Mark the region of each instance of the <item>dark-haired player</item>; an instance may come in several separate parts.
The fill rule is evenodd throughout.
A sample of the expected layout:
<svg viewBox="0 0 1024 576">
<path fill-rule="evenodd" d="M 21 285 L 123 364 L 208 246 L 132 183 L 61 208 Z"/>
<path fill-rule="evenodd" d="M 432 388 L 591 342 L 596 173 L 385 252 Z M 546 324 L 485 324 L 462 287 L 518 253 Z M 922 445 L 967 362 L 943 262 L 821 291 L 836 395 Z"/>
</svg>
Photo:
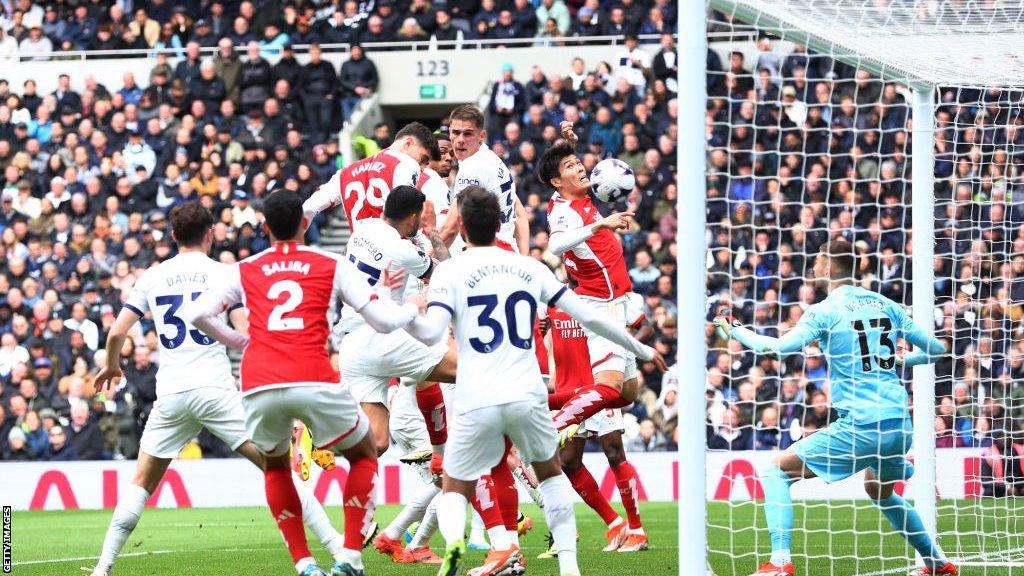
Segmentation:
<svg viewBox="0 0 1024 576">
<path fill-rule="evenodd" d="M 249 439 L 245 429 L 245 414 L 224 346 L 200 332 L 185 319 L 184 311 L 187 304 L 199 297 L 228 267 L 207 257 L 212 241 L 212 215 L 198 202 L 188 202 L 171 211 L 172 237 L 178 245 L 178 254 L 142 275 L 111 328 L 106 345 L 107 363 L 97 376 L 97 385 L 108 390 L 114 388 L 123 376 L 120 366 L 122 345 L 130 330 L 147 312 L 151 311 L 160 343 L 160 360 L 157 376 L 157 400 L 146 424 L 140 443 L 140 450 L 134 480 L 121 495 L 105 537 L 101 555 L 92 575 L 107 576 L 125 542 L 137 524 L 147 501 L 159 483 L 172 459 L 203 427 L 261 468 L 264 458 Z M 300 493 L 304 520 L 332 554 L 341 554 L 342 540 L 312 493 L 303 485 Z M 228 312 L 233 324 L 241 330 L 245 330 L 246 316 L 239 303 Z"/>
<path fill-rule="evenodd" d="M 435 145 L 435 137 L 427 127 L 418 122 L 411 122 L 398 131 L 393 142 L 387 149 L 342 168 L 326 183 L 320 186 L 304 203 L 305 215 L 311 220 L 318 213 L 343 204 L 350 227 L 354 231 L 362 220 L 369 218 L 379 218 L 382 214 L 386 198 L 393 189 L 401 185 L 418 186 L 421 170 L 428 165 Z"/>
<path fill-rule="evenodd" d="M 604 319 L 561 284 L 541 262 L 496 247 L 496 233 L 501 227 L 501 208 L 495 196 L 479 186 L 470 186 L 459 196 L 461 230 L 470 248 L 458 257 L 439 264 L 432 277 L 426 313 L 406 329 L 428 345 L 444 340 L 453 321 L 460 363 L 451 409 L 452 417 L 444 465 L 443 494 L 437 506 L 439 526 L 448 546 L 438 576 L 454 576 L 466 548 L 464 541 L 466 506 L 479 478 L 503 461 L 506 436 L 514 442 L 524 463 L 533 465 L 545 503 L 544 513 L 555 542 L 561 576 L 579 576 L 575 546 L 576 533 L 571 483 L 560 470 L 557 454 L 557 433 L 548 416 L 547 393 L 534 352 L 534 329 L 539 305 L 556 306 L 573 314 L 584 326 L 596 331 L 641 357 L 664 367 L 664 360 L 652 349 L 631 338 L 622 327 Z M 522 558 L 518 547 L 492 548 L 481 573 L 501 574 Z"/>
<path fill-rule="evenodd" d="M 614 231 L 629 228 L 631 213 L 617 213 L 603 218 L 589 197 L 590 181 L 585 167 L 575 154 L 576 137 L 569 122 L 562 122 L 562 133 L 566 138 L 545 151 L 538 163 L 538 178 L 556 191 L 549 204 L 550 250 L 565 259 L 566 270 L 576 286 L 574 291 L 588 304 L 618 326 L 627 326 L 628 294 L 632 288 L 620 241 Z M 565 403 L 554 419 L 558 430 L 566 430 L 609 408 L 620 408 L 631 403 L 637 395 L 636 361 L 626 350 L 595 333 L 588 331 L 588 347 L 594 385 L 582 389 Z"/>
<path fill-rule="evenodd" d="M 197 300 L 187 315 L 196 326 L 225 344 L 244 350 L 241 366 L 241 384 L 248 433 L 258 449 L 266 455 L 265 484 L 268 504 L 298 571 L 303 576 L 322 576 L 307 546 L 299 500 L 290 478 L 288 453 L 293 419 L 298 419 L 309 429 L 318 449 L 330 449 L 346 457 L 350 465 L 344 489 L 345 543 L 332 568 L 334 576 L 363 576 L 361 549 L 373 516 L 377 455 L 367 418 L 333 369 L 325 348 L 329 332 L 328 313 L 338 296 L 377 331 L 390 332 L 408 323 L 416 314 L 410 304 L 400 307 L 374 293 L 364 275 L 346 258 L 301 244 L 307 222 L 299 195 L 278 189 L 264 203 L 264 228 L 272 240 L 272 247 L 226 269 L 224 278 Z M 249 310 L 249 338 L 218 321 L 218 317 L 229 304 L 243 301 Z M 392 283 L 388 270 L 380 278 L 386 287 Z"/>
</svg>

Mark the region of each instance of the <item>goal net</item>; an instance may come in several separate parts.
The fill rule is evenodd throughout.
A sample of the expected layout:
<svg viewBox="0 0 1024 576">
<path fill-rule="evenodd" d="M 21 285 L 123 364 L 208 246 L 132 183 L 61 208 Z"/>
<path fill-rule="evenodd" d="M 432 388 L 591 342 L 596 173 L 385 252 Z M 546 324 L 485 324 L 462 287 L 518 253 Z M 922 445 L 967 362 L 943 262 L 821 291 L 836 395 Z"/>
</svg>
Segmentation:
<svg viewBox="0 0 1024 576">
<path fill-rule="evenodd" d="M 1024 307 L 1024 8 L 1021 3 L 996 1 L 800 0 L 711 0 L 707 27 L 706 180 L 708 318 L 727 308 L 746 326 L 768 336 L 783 336 L 825 292 L 813 282 L 813 263 L 820 248 L 842 237 L 855 246 L 860 285 L 899 302 L 953 351 L 934 366 L 901 370 L 914 410 L 914 478 L 895 488 L 919 509 L 926 526 L 964 575 L 1024 575 Z M 781 360 L 756 355 L 707 332 L 707 563 L 718 576 L 750 574 L 771 555 L 759 473 L 778 452 L 830 425 L 838 417 L 830 405 L 829 368 L 817 345 Z M 793 560 L 798 574 L 905 574 L 921 562 L 865 494 L 862 474 L 829 485 L 817 478 L 794 484 Z"/>
</svg>

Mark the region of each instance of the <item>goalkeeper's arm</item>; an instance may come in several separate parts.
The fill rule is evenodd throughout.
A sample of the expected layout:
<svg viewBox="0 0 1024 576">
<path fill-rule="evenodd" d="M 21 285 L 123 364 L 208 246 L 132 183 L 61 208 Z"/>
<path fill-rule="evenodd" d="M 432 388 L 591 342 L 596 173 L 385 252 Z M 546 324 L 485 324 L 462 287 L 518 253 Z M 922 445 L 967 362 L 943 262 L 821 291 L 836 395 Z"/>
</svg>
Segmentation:
<svg viewBox="0 0 1024 576">
<path fill-rule="evenodd" d="M 911 328 L 905 332 L 904 338 L 918 349 L 902 358 L 901 363 L 906 366 L 911 366 L 934 363 L 948 352 L 946 346 L 939 340 L 912 322 Z"/>
<path fill-rule="evenodd" d="M 816 335 L 812 329 L 805 324 L 799 323 L 789 332 L 780 338 L 761 335 L 744 327 L 736 320 L 728 316 L 718 316 L 714 321 L 717 330 L 724 338 L 732 338 L 756 353 L 779 357 L 795 353 L 799 351 L 816 339 Z"/>
</svg>

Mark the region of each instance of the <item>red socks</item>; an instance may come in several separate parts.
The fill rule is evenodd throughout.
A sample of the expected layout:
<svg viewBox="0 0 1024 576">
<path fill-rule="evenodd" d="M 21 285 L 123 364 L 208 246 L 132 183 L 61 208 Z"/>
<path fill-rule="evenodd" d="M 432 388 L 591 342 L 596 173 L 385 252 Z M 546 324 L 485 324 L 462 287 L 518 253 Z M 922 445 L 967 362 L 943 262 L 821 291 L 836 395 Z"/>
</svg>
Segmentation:
<svg viewBox="0 0 1024 576">
<path fill-rule="evenodd" d="M 506 529 L 512 531 L 518 530 L 518 491 L 513 474 L 508 464 L 508 456 L 512 446 L 511 442 L 507 437 L 505 451 L 501 460 L 491 471 L 491 476 L 497 498 L 498 506 Z"/>
<path fill-rule="evenodd" d="M 489 529 L 503 524 L 503 520 L 495 491 L 493 479 L 489 476 L 483 476 L 478 480 L 471 503 L 481 518 L 485 528 Z"/>
<path fill-rule="evenodd" d="M 572 424 L 579 424 L 600 411 L 613 406 L 613 403 L 620 399 L 620 392 L 614 388 L 603 384 L 597 384 L 582 389 L 569 399 L 555 416 L 553 420 L 556 428 L 562 430 Z"/>
<path fill-rule="evenodd" d="M 378 466 L 377 460 L 373 458 L 362 458 L 351 462 L 348 475 L 343 492 L 344 503 L 343 508 L 345 521 L 344 536 L 344 548 L 351 550 L 358 551 L 362 549 L 365 536 L 373 521 L 375 506 L 375 482 Z"/>
<path fill-rule="evenodd" d="M 548 395 L 548 405 L 550 410 L 557 410 L 562 408 L 566 402 L 572 398 L 577 393 L 574 391 L 567 391 L 557 392 Z"/>
<path fill-rule="evenodd" d="M 612 467 L 622 502 L 627 514 L 630 529 L 640 529 L 642 526 L 637 504 L 638 498 L 635 469 L 628 461 L 624 461 L 617 466 Z"/>
<path fill-rule="evenodd" d="M 600 493 L 600 489 L 592 475 L 586 467 L 580 466 L 569 478 L 573 487 L 583 500 L 589 506 L 601 517 L 605 524 L 610 526 L 619 517 L 605 497 Z"/>
<path fill-rule="evenodd" d="M 447 440 L 447 429 L 445 417 L 445 403 L 439 383 L 434 383 L 429 388 L 417 389 L 416 394 L 417 404 L 425 420 L 430 443 L 434 446 L 440 446 L 445 444 Z"/>
<path fill-rule="evenodd" d="M 282 535 L 294 563 L 312 556 L 308 547 L 302 516 L 302 506 L 297 492 L 292 480 L 290 468 L 273 468 L 265 471 L 265 489 L 268 505 Z M 361 543 L 355 549 L 361 549 Z"/>
</svg>

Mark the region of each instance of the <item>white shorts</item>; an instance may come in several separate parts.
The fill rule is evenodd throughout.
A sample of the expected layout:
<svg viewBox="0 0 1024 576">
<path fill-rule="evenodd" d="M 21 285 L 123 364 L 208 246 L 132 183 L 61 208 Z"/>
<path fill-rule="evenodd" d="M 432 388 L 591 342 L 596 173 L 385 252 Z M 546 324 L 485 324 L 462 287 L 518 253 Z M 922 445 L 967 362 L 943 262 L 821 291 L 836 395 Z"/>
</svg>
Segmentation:
<svg viewBox="0 0 1024 576">
<path fill-rule="evenodd" d="M 486 474 L 501 461 L 505 448 L 504 436 L 509 436 L 526 466 L 534 462 L 548 460 L 555 455 L 558 441 L 557 432 L 549 416 L 546 400 L 529 400 L 494 406 L 489 406 L 455 414 L 449 422 L 448 442 L 445 447 L 444 470 L 450 476 L 458 480 L 473 481 Z"/>
<path fill-rule="evenodd" d="M 369 420 L 345 388 L 336 384 L 312 383 L 308 385 L 300 385 L 252 392 L 243 398 L 246 416 L 245 425 L 250 437 L 260 451 L 270 456 L 279 456 L 288 452 L 294 418 L 302 421 L 309 430 L 315 447 L 344 450 L 357 444 L 369 431 Z"/>
<path fill-rule="evenodd" d="M 175 458 L 184 446 L 198 435 L 204 426 L 233 449 L 238 449 L 248 438 L 245 426 L 245 411 L 241 402 L 241 395 L 237 390 L 218 387 L 203 387 L 176 393 L 162 395 L 154 403 L 140 440 L 140 451 L 159 458 Z"/>
<path fill-rule="evenodd" d="M 586 332 L 592 372 L 597 373 L 603 371 L 616 371 L 624 373 L 626 381 L 637 377 L 636 357 L 617 344 L 598 335 L 585 327 Z M 625 295 L 610 301 L 602 301 L 584 297 L 582 300 L 600 313 L 603 317 L 621 327 L 626 327 L 628 322 L 627 317 L 628 299 Z"/>
<path fill-rule="evenodd" d="M 446 339 L 434 346 L 428 347 L 400 329 L 389 334 L 378 333 L 369 326 L 363 326 L 345 335 L 339 350 L 339 358 L 342 383 L 359 403 L 380 403 L 386 405 L 388 385 L 392 377 L 406 377 L 419 382 L 425 380 L 448 352 L 448 343 Z"/>
<path fill-rule="evenodd" d="M 577 432 L 577 436 L 586 438 L 591 437 L 601 437 L 610 433 L 618 431 L 620 432 L 624 431 L 624 423 L 621 409 L 615 408 L 610 408 L 601 411 L 584 421 Z"/>
</svg>

